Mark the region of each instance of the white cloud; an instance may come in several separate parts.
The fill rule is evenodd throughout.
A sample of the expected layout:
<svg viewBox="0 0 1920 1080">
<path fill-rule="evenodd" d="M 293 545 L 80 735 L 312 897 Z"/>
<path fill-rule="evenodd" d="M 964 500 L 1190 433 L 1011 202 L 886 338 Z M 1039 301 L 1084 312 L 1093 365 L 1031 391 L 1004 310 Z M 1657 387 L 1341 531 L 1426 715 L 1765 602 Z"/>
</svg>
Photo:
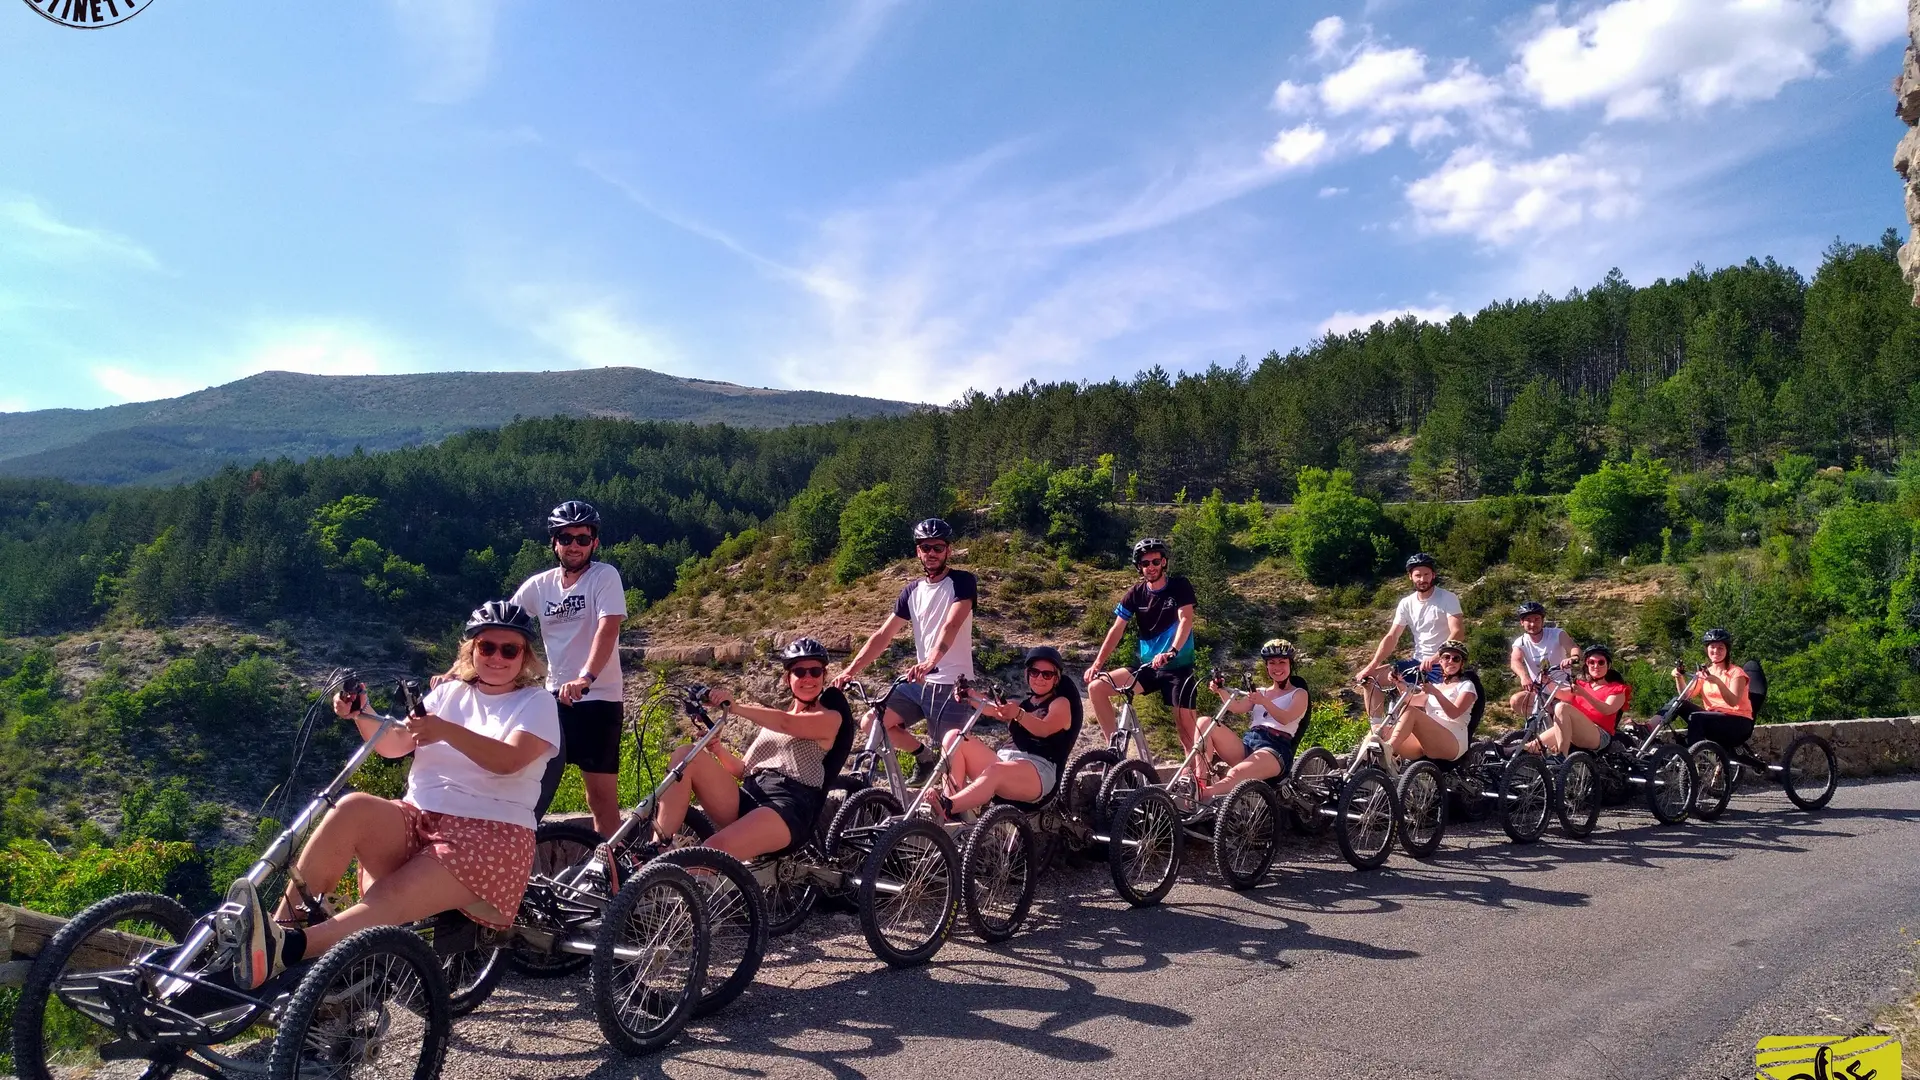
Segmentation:
<svg viewBox="0 0 1920 1080">
<path fill-rule="evenodd" d="M 1421 83 L 1425 77 L 1425 58 L 1418 50 L 1407 48 L 1384 50 L 1372 45 L 1366 47 L 1346 66 L 1323 79 L 1319 87 L 1319 96 L 1329 112 L 1336 116 L 1373 106 L 1383 99 L 1398 95 Z"/>
<path fill-rule="evenodd" d="M 1398 128 L 1390 124 L 1370 128 L 1360 133 L 1357 141 L 1362 153 L 1372 153 L 1385 148 L 1393 142 L 1398 133 Z"/>
<path fill-rule="evenodd" d="M 573 290 L 537 287 L 518 290 L 526 315 L 525 330 L 581 367 L 633 366 L 675 374 L 697 374 L 663 332 L 636 322 L 623 312 L 621 303 L 610 297 L 581 300 Z"/>
<path fill-rule="evenodd" d="M 319 375 L 367 375 L 391 373 L 414 367 L 411 351 L 367 324 L 352 320 L 305 319 L 273 324 L 257 324 L 246 334 L 250 340 L 235 367 L 234 378 L 266 371 L 288 371 Z"/>
<path fill-rule="evenodd" d="M 207 384 L 201 381 L 172 374 L 138 370 L 117 364 L 102 364 L 91 367 L 90 374 L 95 383 L 124 403 L 156 400 L 175 397 L 191 392 Z"/>
<path fill-rule="evenodd" d="M 1456 134 L 1456 128 L 1443 116 L 1432 116 L 1418 121 L 1411 125 L 1408 132 L 1409 144 L 1416 148 L 1422 147 L 1428 143 Z"/>
<path fill-rule="evenodd" d="M 484 85 L 492 69 L 496 27 L 505 0 L 390 0 L 393 14 L 411 53 L 420 67 L 416 92 L 420 100 L 443 105 L 467 99 Z"/>
<path fill-rule="evenodd" d="M 1405 192 L 1418 228 L 1429 233 L 1470 235 L 1488 244 L 1505 245 L 1522 238 L 1557 232 L 1588 221 L 1614 221 L 1634 213 L 1638 204 L 1630 172 L 1597 164 L 1603 155 L 1597 151 L 1568 152 L 1530 160 L 1506 160 L 1481 146 L 1468 146 L 1454 151 L 1437 171 L 1408 185 Z"/>
<path fill-rule="evenodd" d="M 1316 22 L 1309 32 L 1309 39 L 1313 49 L 1313 55 L 1316 59 L 1325 57 L 1337 50 L 1345 31 L 1344 21 L 1339 16 L 1326 16 Z"/>
<path fill-rule="evenodd" d="M 9 413 L 29 411 L 30 407 L 24 399 L 13 397 L 0 398 L 0 413 Z"/>
<path fill-rule="evenodd" d="M 1310 87 L 1289 81 L 1281 82 L 1275 89 L 1272 100 L 1272 107 L 1277 111 L 1289 114 L 1296 114 L 1308 111 L 1311 107 L 1315 96 L 1315 91 Z"/>
<path fill-rule="evenodd" d="M 1264 153 L 1266 160 L 1278 168 L 1293 169 L 1310 165 L 1324 156 L 1328 148 L 1328 137 L 1325 131 L 1311 124 L 1303 124 L 1280 132 Z"/>
<path fill-rule="evenodd" d="M 1453 308 L 1444 306 L 1419 307 L 1407 306 L 1366 312 L 1336 311 L 1319 324 L 1316 331 L 1322 335 L 1343 335 L 1356 330 L 1366 330 L 1376 323 L 1392 323 L 1403 317 L 1410 316 L 1421 322 L 1443 324 L 1457 314 Z"/>
<path fill-rule="evenodd" d="M 857 67 L 875 43 L 889 18 L 901 7 L 902 0 L 846 0 L 837 19 L 803 48 L 790 62 L 773 73 L 770 80 L 776 84 L 797 89 L 815 99 L 824 98 L 838 88 Z"/>
<path fill-rule="evenodd" d="M 0 200 L 0 235 L 8 249 L 49 261 L 75 263 L 111 262 L 149 270 L 161 270 L 160 262 L 150 250 L 130 239 L 106 230 L 76 226 L 63 221 L 32 197 L 16 196 Z"/>
<path fill-rule="evenodd" d="M 1540 27 L 1519 47 L 1517 78 L 1526 91 L 1547 108 L 1562 109 L 1603 102 L 1608 121 L 1653 116 L 1667 112 L 1671 97 L 1692 108 L 1770 99 L 1787 83 L 1816 74 L 1818 56 L 1831 39 L 1809 0 L 1616 0 L 1563 25 L 1557 7 L 1543 8 Z M 1871 19 L 1862 19 L 1862 28 L 1874 25 Z"/>
<path fill-rule="evenodd" d="M 1856 55 L 1870 52 L 1903 38 L 1906 33 L 1907 6 L 1899 0 L 1834 0 L 1825 15 L 1826 21 L 1839 31 Z"/>
<path fill-rule="evenodd" d="M 1348 193 L 1349 189 L 1345 187 L 1326 186 L 1319 189 L 1318 196 L 1321 198 L 1330 198 L 1340 196 Z"/>
</svg>

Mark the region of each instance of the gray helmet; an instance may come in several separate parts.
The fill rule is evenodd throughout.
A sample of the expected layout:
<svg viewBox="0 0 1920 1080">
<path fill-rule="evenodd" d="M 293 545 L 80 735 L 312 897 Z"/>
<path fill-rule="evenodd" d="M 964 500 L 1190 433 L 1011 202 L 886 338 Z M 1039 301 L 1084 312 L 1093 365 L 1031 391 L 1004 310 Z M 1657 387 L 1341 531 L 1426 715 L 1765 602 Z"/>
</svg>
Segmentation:
<svg viewBox="0 0 1920 1080">
<path fill-rule="evenodd" d="M 1544 605 L 1537 601 L 1530 601 L 1523 602 L 1517 609 L 1517 617 L 1522 618 L 1534 615 L 1544 616 L 1546 612 Z"/>
<path fill-rule="evenodd" d="M 1702 635 L 1702 644 L 1722 643 L 1730 646 L 1732 639 L 1730 632 L 1724 628 L 1710 628 Z"/>
<path fill-rule="evenodd" d="M 472 611 L 465 625 L 462 636 L 463 640 L 472 639 L 485 630 L 494 628 L 511 630 L 520 633 L 531 642 L 535 634 L 534 618 L 524 608 L 505 600 L 493 600 L 485 603 Z"/>
<path fill-rule="evenodd" d="M 828 651 L 824 645 L 813 637 L 801 637 L 787 644 L 778 652 L 778 660 L 786 667 L 790 667 L 796 663 L 806 660 L 817 660 L 825 664 L 828 659 Z"/>
<path fill-rule="evenodd" d="M 1170 549 L 1165 542 L 1155 537 L 1144 537 L 1132 546 L 1132 559 L 1137 565 L 1144 555 L 1150 552 L 1157 552 L 1170 560 Z"/>
<path fill-rule="evenodd" d="M 597 532 L 601 523 L 601 518 L 597 510 L 589 503 L 579 500 L 570 500 L 557 505 L 548 515 L 547 524 L 550 535 L 566 528 L 589 527 Z"/>
<path fill-rule="evenodd" d="M 1458 656 L 1463 666 L 1468 662 L 1469 654 L 1465 643 L 1456 639 L 1448 639 L 1440 646 L 1435 655 L 1436 657 L 1448 653 L 1453 653 Z"/>
<path fill-rule="evenodd" d="M 1291 642 L 1284 639 L 1276 638 L 1264 642 L 1259 650 L 1259 655 L 1262 660 L 1281 658 L 1292 660 L 1295 655 L 1295 649 Z"/>
<path fill-rule="evenodd" d="M 1052 664 L 1064 677 L 1066 666 L 1064 660 L 1056 648 L 1048 645 L 1042 645 L 1029 648 L 1024 657 L 1024 665 L 1029 666 L 1038 661 L 1044 661 Z"/>
<path fill-rule="evenodd" d="M 1410 572 L 1417 567 L 1423 566 L 1437 571 L 1437 564 L 1433 556 L 1425 552 L 1416 552 L 1407 559 L 1404 566 L 1405 572 Z"/>
</svg>

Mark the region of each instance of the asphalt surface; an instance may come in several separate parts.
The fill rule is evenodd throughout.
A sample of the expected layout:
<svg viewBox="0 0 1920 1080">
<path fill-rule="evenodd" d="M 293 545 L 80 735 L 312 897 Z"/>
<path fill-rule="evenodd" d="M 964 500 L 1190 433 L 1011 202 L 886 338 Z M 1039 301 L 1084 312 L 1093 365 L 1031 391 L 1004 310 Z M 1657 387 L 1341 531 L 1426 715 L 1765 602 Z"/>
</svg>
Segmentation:
<svg viewBox="0 0 1920 1080">
<path fill-rule="evenodd" d="M 1289 839 L 1275 877 L 1246 895 L 1217 887 L 1202 845 L 1191 844 L 1182 882 L 1162 907 L 1134 911 L 1115 899 L 1103 869 L 1059 870 L 1043 884 L 1030 929 L 1001 947 L 982 948 L 962 932 L 926 968 L 893 972 L 873 959 L 848 916 L 821 916 L 776 946 L 756 985 L 735 1004 L 652 1059 L 627 1060 L 605 1048 L 586 1002 L 584 980 L 510 980 L 476 1013 L 456 1024 L 447 1077 L 1002 1077 L 1157 1076 L 1630 1078 L 1752 1076 L 1753 1045 L 1762 1035 L 1854 1032 L 1878 1007 L 1915 991 L 1914 944 L 1920 917 L 1920 779 L 1846 783 L 1824 813 L 1800 814 L 1775 791 L 1743 791 L 1719 823 L 1661 827 L 1643 812 L 1609 808 L 1592 839 L 1512 847 L 1495 826 L 1458 826 L 1431 864 L 1396 856 L 1378 872 L 1352 872 L 1327 840 Z"/>
</svg>

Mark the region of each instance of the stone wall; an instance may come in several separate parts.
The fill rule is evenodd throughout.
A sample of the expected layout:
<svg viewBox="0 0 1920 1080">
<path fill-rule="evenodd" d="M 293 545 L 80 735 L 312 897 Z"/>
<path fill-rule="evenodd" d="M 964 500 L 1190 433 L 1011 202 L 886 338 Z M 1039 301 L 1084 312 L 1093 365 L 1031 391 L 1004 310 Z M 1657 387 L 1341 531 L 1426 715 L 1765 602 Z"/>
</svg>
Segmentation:
<svg viewBox="0 0 1920 1080">
<path fill-rule="evenodd" d="M 1920 87 L 1920 51 L 1916 47 L 1916 41 L 1920 41 L 1920 0 L 1908 0 L 1909 38 L 1901 71 L 1894 81 L 1895 112 L 1908 126 L 1909 130 L 1896 147 L 1893 166 L 1905 183 L 1905 213 L 1911 227 L 1909 239 L 1899 250 L 1899 260 L 1906 282 L 1915 288 L 1915 303 L 1920 306 L 1920 125 Z"/>
<path fill-rule="evenodd" d="M 1832 744 L 1842 775 L 1865 776 L 1920 770 L 1920 718 L 1896 717 L 1785 724 L 1763 725 L 1756 728 L 1751 744 L 1758 756 L 1774 761 L 1796 735 L 1810 732 L 1824 737 Z"/>
</svg>

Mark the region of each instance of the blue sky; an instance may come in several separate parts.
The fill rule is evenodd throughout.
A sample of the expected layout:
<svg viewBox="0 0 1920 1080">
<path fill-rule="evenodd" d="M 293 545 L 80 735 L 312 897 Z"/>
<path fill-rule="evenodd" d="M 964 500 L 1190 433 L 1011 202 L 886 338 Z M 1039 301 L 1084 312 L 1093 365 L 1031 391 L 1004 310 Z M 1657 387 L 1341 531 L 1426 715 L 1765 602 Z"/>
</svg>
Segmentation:
<svg viewBox="0 0 1920 1080">
<path fill-rule="evenodd" d="M 358 373 L 633 364 L 682 375 L 942 402 L 972 388 L 1232 363 L 1408 309 L 1436 319 L 1498 299 L 1591 285 L 1615 265 L 1637 282 L 1766 254 L 1811 271 L 1834 236 L 1868 242 L 1901 217 L 1889 82 L 1898 69 L 1905 8 L 1898 0 L 1633 0 L 1548 6 L 1474 1 L 1184 4 L 878 0 L 713 4 L 394 0 L 238 5 L 162 0 L 121 26 L 76 32 L 0 0 L 0 131 L 0 409 L 90 407 L 176 394 L 265 369 Z"/>
</svg>

